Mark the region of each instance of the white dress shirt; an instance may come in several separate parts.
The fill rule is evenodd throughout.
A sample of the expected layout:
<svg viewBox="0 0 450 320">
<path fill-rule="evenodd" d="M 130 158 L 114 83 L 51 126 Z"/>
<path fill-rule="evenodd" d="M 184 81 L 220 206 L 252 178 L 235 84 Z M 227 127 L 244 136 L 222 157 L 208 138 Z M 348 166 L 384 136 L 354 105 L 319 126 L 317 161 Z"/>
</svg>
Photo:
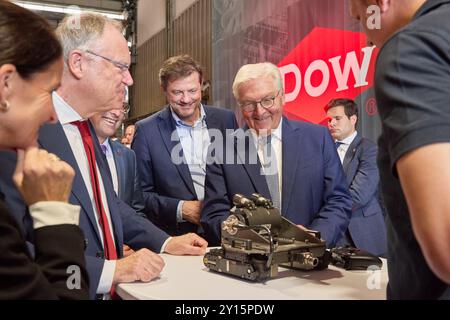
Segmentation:
<svg viewBox="0 0 450 320">
<path fill-rule="evenodd" d="M 346 138 L 341 141 L 335 141 L 341 143 L 337 150 L 341 163 L 342 165 L 344 160 L 344 159 L 350 145 L 356 137 L 357 135 L 357 131 L 355 131 L 355 132 Z"/>
<path fill-rule="evenodd" d="M 77 127 L 70 122 L 83 120 L 81 116 L 55 92 L 53 94 L 53 102 L 55 107 L 55 111 L 63 128 L 77 163 L 90 198 L 94 214 L 98 217 L 91 181 L 88 159 L 86 155 L 81 135 Z M 97 290 L 97 294 L 106 294 L 110 292 L 112 285 L 116 264 L 116 260 L 105 260 L 99 283 Z M 101 198 L 109 225 L 111 234 L 114 235 L 112 225 L 108 204 L 102 178 L 99 180 L 100 184 Z M 95 219 L 101 240 L 103 245 L 103 233 L 97 218 Z M 97 174 L 100 178 L 101 176 L 97 165 Z M 114 242 L 114 236 L 112 238 Z"/>
<path fill-rule="evenodd" d="M 79 221 L 80 207 L 76 205 L 72 205 L 67 203 L 54 201 L 43 201 L 32 204 L 29 208 L 31 216 L 33 220 L 33 224 L 34 230 L 46 226 L 50 226 L 64 224 L 70 224 L 79 225 Z"/>
</svg>

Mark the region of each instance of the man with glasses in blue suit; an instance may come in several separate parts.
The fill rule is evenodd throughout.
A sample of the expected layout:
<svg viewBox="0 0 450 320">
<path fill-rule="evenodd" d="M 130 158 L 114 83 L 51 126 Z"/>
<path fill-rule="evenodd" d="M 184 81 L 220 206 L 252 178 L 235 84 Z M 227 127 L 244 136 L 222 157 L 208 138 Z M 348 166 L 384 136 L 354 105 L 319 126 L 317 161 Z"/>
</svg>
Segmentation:
<svg viewBox="0 0 450 320">
<path fill-rule="evenodd" d="M 163 231 L 159 229 L 118 198 L 114 191 L 111 174 L 94 131 L 88 119 L 96 114 L 109 111 L 115 106 L 119 106 L 121 112 L 126 87 L 134 83 L 128 69 L 131 58 L 126 41 L 122 34 L 122 25 L 103 16 L 91 13 L 83 14 L 65 18 L 58 26 L 57 33 L 64 49 L 65 66 L 61 86 L 53 93 L 53 102 L 58 119 L 57 123 L 47 125 L 41 128 L 38 141 L 41 147 L 54 153 L 73 167 L 76 173 L 69 202 L 81 206 L 80 221 L 79 225 L 84 233 L 86 247 L 85 254 L 90 282 L 90 297 L 100 299 L 115 297 L 115 288 L 118 283 L 138 281 L 148 282 L 158 276 L 164 266 L 164 262 L 159 253 L 203 255 L 206 249 L 207 242 L 195 234 L 189 234 L 179 237 L 171 237 Z M 8 206 L 15 208 L 14 212 L 22 212 L 22 216 L 16 218 L 21 222 L 27 220 L 25 204 L 8 202 Z M 124 258 L 123 244 L 129 245 L 135 251 Z M 72 19 L 78 19 L 79 24 L 73 23 Z"/>
<path fill-rule="evenodd" d="M 320 232 L 328 247 L 332 247 L 340 240 L 348 226 L 352 200 L 349 194 L 344 173 L 333 142 L 329 133 L 325 127 L 303 122 L 289 120 L 282 115 L 285 98 L 280 71 L 276 66 L 270 63 L 244 65 L 237 73 L 233 86 L 233 92 L 246 123 L 245 127 L 226 137 L 223 151 L 211 159 L 207 169 L 205 188 L 205 199 L 201 219 L 206 238 L 212 246 L 220 243 L 221 223 L 228 217 L 234 195 L 238 193 L 249 196 L 253 193 L 258 193 L 267 198 L 271 199 L 275 207 L 279 209 L 282 215 L 303 228 L 311 229 Z"/>
</svg>

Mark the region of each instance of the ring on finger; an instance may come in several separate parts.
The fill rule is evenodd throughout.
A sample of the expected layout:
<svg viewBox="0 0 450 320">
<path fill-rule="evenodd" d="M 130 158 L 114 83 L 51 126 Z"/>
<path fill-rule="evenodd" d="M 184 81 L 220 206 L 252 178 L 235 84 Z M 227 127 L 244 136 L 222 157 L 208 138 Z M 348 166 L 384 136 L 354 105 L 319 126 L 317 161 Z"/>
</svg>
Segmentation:
<svg viewBox="0 0 450 320">
<path fill-rule="evenodd" d="M 49 156 L 51 161 L 56 162 L 56 161 L 60 161 L 60 158 L 54 154 L 50 153 Z"/>
</svg>

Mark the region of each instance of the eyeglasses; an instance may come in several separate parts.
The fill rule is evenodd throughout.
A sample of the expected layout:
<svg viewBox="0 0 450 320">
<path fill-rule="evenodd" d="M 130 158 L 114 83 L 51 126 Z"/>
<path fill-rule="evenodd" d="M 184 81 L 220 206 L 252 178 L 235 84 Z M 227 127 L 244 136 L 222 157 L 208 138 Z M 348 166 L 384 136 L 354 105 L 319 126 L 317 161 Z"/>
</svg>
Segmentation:
<svg viewBox="0 0 450 320">
<path fill-rule="evenodd" d="M 265 109 L 269 109 L 273 107 L 275 99 L 279 96 L 279 95 L 281 91 L 280 89 L 274 97 L 267 97 L 259 101 L 247 102 L 243 103 L 239 103 L 239 105 L 242 109 L 244 112 L 248 113 L 252 112 L 256 109 L 258 104 L 259 104 Z"/>
<path fill-rule="evenodd" d="M 127 64 L 122 63 L 112 59 L 106 57 L 89 50 L 83 50 L 86 52 L 93 55 L 101 58 L 111 63 L 116 67 L 119 68 L 122 73 L 123 73 L 129 70 L 130 66 Z"/>
</svg>

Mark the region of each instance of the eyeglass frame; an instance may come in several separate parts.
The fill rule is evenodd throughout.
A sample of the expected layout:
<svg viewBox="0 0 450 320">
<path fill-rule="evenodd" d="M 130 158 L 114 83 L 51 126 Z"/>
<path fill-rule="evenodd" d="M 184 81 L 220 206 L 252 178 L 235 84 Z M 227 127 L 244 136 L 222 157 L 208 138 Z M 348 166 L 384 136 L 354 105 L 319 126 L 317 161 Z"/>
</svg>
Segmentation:
<svg viewBox="0 0 450 320">
<path fill-rule="evenodd" d="M 122 73 L 124 73 L 129 70 L 130 66 L 131 65 L 126 64 L 104 56 L 87 49 L 88 50 L 82 50 L 85 52 L 101 58 L 109 62 L 115 66 L 115 67 L 119 68 Z"/>
<path fill-rule="evenodd" d="M 130 104 L 125 102 L 124 101 L 122 111 L 124 114 L 128 114 L 131 108 Z"/>
<path fill-rule="evenodd" d="M 243 112 L 249 113 L 255 111 L 258 105 L 258 104 L 262 106 L 261 107 L 267 110 L 273 108 L 273 107 L 275 104 L 275 100 L 280 94 L 282 90 L 280 89 L 274 97 L 269 97 L 271 98 L 266 97 L 263 99 L 259 101 L 248 102 L 244 104 L 238 103 L 239 107 L 242 108 Z M 267 107 L 263 105 L 262 101 L 271 101 L 271 105 Z M 247 108 L 248 110 L 246 110 L 246 106 L 247 107 L 252 105 L 252 109 L 250 110 Z"/>
<path fill-rule="evenodd" d="M 122 106 L 122 108 L 115 108 L 112 110 L 120 110 L 124 115 L 128 114 L 131 109 L 131 107 L 129 103 L 125 102 L 124 102 Z"/>
</svg>

